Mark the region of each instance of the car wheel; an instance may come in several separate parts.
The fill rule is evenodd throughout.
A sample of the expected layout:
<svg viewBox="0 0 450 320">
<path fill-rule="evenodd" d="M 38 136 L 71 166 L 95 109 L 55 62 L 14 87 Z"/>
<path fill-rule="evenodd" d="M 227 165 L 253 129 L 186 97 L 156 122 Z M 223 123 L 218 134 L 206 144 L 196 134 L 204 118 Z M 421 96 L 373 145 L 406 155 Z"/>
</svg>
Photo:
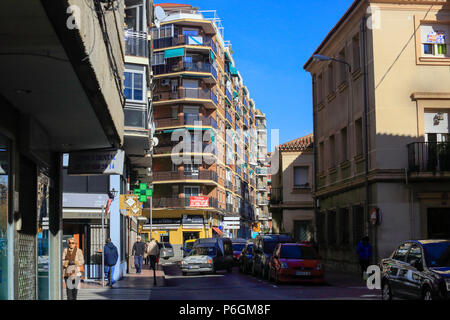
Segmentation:
<svg viewBox="0 0 450 320">
<path fill-rule="evenodd" d="M 382 300 L 392 300 L 392 293 L 391 288 L 388 282 L 387 281 L 383 283 L 382 290 Z"/>
<path fill-rule="evenodd" d="M 434 300 L 433 294 L 430 288 L 428 287 L 426 287 L 423 292 L 423 300 Z"/>
</svg>

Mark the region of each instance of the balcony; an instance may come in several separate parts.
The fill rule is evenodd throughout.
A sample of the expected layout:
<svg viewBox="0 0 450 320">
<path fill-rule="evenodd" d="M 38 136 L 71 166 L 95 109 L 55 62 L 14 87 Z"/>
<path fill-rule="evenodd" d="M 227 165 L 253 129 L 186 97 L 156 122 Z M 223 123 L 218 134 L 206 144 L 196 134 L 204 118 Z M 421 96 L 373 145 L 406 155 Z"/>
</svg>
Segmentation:
<svg viewBox="0 0 450 320">
<path fill-rule="evenodd" d="M 178 90 L 172 91 L 168 90 L 164 91 L 159 90 L 154 94 L 153 101 L 154 106 L 163 105 L 173 104 L 177 102 L 183 102 L 181 101 L 175 101 L 178 100 L 197 100 L 194 102 L 200 102 L 208 109 L 216 109 L 218 102 L 216 94 L 212 90 L 205 88 L 200 88 L 196 89 L 192 88 L 179 88 Z M 203 101 L 196 101 L 198 100 L 205 100 Z"/>
<path fill-rule="evenodd" d="M 256 174 L 259 175 L 268 175 L 268 168 L 256 168 Z"/>
<path fill-rule="evenodd" d="M 418 173 L 425 172 L 450 172 L 450 142 L 416 142 L 408 145 L 408 151 L 409 171 Z"/>
<path fill-rule="evenodd" d="M 174 147 L 180 143 L 182 142 L 172 142 L 170 143 L 164 143 L 154 148 L 154 156 L 156 156 L 171 155 Z M 206 150 L 208 154 L 211 154 L 211 144 L 209 144 L 203 143 L 205 144 L 201 144 L 201 153 L 206 153 Z M 198 150 L 195 149 L 199 147 L 194 143 L 192 143 L 191 146 L 190 151 L 188 150 L 183 150 L 182 153 L 198 153 Z M 205 149 L 208 148 L 208 150 Z"/>
<path fill-rule="evenodd" d="M 197 171 L 180 171 L 176 172 L 168 171 L 159 171 L 153 172 L 153 183 L 170 183 L 173 181 L 195 180 L 202 181 L 209 181 L 214 182 L 211 184 L 217 184 L 217 173 L 213 171 L 205 170 L 199 170 Z"/>
<path fill-rule="evenodd" d="M 137 128 L 142 129 L 148 129 L 147 109 L 139 108 L 134 108 L 124 107 L 124 123 L 125 127 Z"/>
<path fill-rule="evenodd" d="M 229 90 L 227 89 L 225 89 L 226 95 L 226 96 L 229 100 L 231 103 L 232 99 L 232 96 Z"/>
<path fill-rule="evenodd" d="M 212 126 L 213 128 L 217 128 L 217 124 L 216 120 L 211 117 L 200 116 L 196 117 L 185 117 L 183 116 L 176 119 L 171 118 L 155 119 L 155 125 L 156 129 L 167 128 L 186 126 L 194 126 L 196 122 L 201 122 L 201 126 Z"/>
<path fill-rule="evenodd" d="M 282 198 L 282 188 L 271 188 L 270 195 L 270 204 L 279 204 L 281 203 L 283 199 Z"/>
<path fill-rule="evenodd" d="M 209 37 L 203 36 L 196 37 L 188 36 L 181 36 L 176 37 L 162 38 L 153 40 L 153 48 L 155 49 L 168 48 L 177 46 L 181 46 L 185 45 L 194 46 L 210 47 L 213 51 L 213 52 L 217 54 L 217 49 L 216 45 L 213 40 Z"/>
<path fill-rule="evenodd" d="M 233 122 L 232 118 L 228 111 L 226 111 L 226 112 L 226 118 L 230 123 L 231 125 Z"/>
<path fill-rule="evenodd" d="M 149 48 L 148 47 L 148 40 L 147 33 L 143 32 L 137 32 L 125 30 L 125 55 L 143 57 L 148 57 Z"/>
<path fill-rule="evenodd" d="M 217 71 L 211 63 L 205 62 L 186 62 L 180 61 L 179 63 L 171 64 L 155 65 L 152 67 L 154 76 L 166 74 L 184 72 L 189 72 L 208 73 L 213 75 L 214 81 L 217 79 Z"/>
<path fill-rule="evenodd" d="M 178 208 L 193 209 L 197 209 L 195 210 L 201 209 L 203 208 L 196 207 L 191 207 L 190 204 L 190 199 L 189 197 L 185 198 L 181 198 L 169 197 L 170 198 L 162 197 L 154 197 L 152 200 L 153 209 L 163 209 L 167 208 L 174 209 Z M 209 198 L 209 206 L 208 208 L 213 208 L 217 209 L 218 207 L 218 202 L 216 198 L 210 197 Z"/>
<path fill-rule="evenodd" d="M 233 190 L 233 183 L 230 181 L 225 181 L 225 187 L 228 189 Z"/>
</svg>

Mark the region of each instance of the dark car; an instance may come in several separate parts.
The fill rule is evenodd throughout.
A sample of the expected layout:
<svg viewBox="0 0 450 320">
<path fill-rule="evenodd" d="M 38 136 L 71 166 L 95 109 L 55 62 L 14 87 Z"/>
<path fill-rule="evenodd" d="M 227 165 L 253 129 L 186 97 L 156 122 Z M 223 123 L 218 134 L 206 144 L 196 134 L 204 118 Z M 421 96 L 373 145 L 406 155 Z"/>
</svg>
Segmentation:
<svg viewBox="0 0 450 320">
<path fill-rule="evenodd" d="M 268 279 L 269 273 L 269 260 L 276 246 L 280 243 L 291 243 L 295 242 L 290 235 L 280 234 L 267 234 L 265 235 L 260 235 L 254 239 L 253 255 L 252 274 L 255 276 L 261 275 L 263 279 Z"/>
<path fill-rule="evenodd" d="M 275 249 L 273 254 L 270 259 L 269 264 L 269 280 L 273 280 L 277 283 L 282 282 L 301 282 L 324 283 L 324 272 L 320 258 L 315 249 L 310 244 L 296 243 L 279 243 Z"/>
<path fill-rule="evenodd" d="M 380 264 L 381 270 L 381 278 L 382 300 L 390 300 L 394 297 L 406 299 L 421 299 L 428 300 L 449 298 L 450 293 L 450 240 L 412 240 L 403 242 L 391 255 L 390 257 L 382 260 Z"/>
<path fill-rule="evenodd" d="M 234 264 L 237 265 L 243 249 L 245 246 L 247 242 L 247 240 L 243 239 L 232 239 L 232 244 L 233 254 Z"/>
<path fill-rule="evenodd" d="M 250 273 L 252 269 L 252 253 L 254 244 L 252 243 L 247 243 L 241 253 L 238 266 L 239 266 L 239 271 L 243 273 Z"/>
</svg>

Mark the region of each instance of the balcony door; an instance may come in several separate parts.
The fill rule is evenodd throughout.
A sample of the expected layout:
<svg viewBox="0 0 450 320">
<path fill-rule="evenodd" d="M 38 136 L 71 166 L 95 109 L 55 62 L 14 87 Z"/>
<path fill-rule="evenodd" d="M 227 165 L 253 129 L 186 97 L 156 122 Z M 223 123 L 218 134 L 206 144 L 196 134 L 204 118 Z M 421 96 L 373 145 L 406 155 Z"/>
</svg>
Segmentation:
<svg viewBox="0 0 450 320">
<path fill-rule="evenodd" d="M 190 163 L 192 164 L 184 164 L 184 174 L 185 176 L 189 176 L 195 179 L 198 179 L 199 173 L 199 166 L 198 164 L 194 164 Z"/>
<path fill-rule="evenodd" d="M 432 171 L 450 170 L 450 148 L 449 144 L 450 140 L 450 133 L 449 112 L 427 112 L 424 114 L 425 126 L 424 125 L 425 133 L 425 137 L 427 157 L 427 170 Z"/>
<path fill-rule="evenodd" d="M 138 5 L 134 6 L 126 7 L 125 12 L 125 21 L 126 29 L 131 31 L 138 32 L 145 32 L 146 20 L 145 9 L 143 5 Z"/>
<path fill-rule="evenodd" d="M 185 185 L 184 190 L 185 205 L 188 206 L 189 206 L 190 202 L 190 197 L 193 196 L 200 196 L 200 187 L 198 186 L 186 186 Z"/>
<path fill-rule="evenodd" d="M 199 107 L 195 106 L 185 106 L 183 107 L 184 119 L 184 124 L 187 125 L 195 125 L 195 121 L 199 121 Z"/>
<path fill-rule="evenodd" d="M 183 89 L 185 98 L 199 98 L 198 94 L 199 84 L 198 80 L 192 80 L 184 79 L 183 82 Z"/>
</svg>

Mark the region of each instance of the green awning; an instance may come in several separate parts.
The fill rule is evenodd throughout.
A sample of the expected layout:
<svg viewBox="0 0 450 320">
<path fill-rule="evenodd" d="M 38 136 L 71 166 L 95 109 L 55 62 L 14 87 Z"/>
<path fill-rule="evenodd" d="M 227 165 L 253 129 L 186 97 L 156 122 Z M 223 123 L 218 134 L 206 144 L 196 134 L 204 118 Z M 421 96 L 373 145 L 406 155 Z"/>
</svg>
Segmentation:
<svg viewBox="0 0 450 320">
<path fill-rule="evenodd" d="M 215 58 L 214 54 L 212 50 L 210 50 L 210 56 L 212 61 L 216 60 L 215 59 Z"/>
<path fill-rule="evenodd" d="M 230 61 L 229 66 L 230 74 L 233 76 L 238 76 L 237 70 L 236 68 L 232 66 L 231 62 Z"/>
<path fill-rule="evenodd" d="M 238 93 L 234 91 L 233 92 L 233 98 L 236 98 L 238 95 Z"/>
<path fill-rule="evenodd" d="M 184 56 L 185 54 L 185 49 L 183 48 L 178 48 L 174 49 L 170 49 L 165 51 L 164 58 L 165 59 L 177 57 Z"/>
</svg>

